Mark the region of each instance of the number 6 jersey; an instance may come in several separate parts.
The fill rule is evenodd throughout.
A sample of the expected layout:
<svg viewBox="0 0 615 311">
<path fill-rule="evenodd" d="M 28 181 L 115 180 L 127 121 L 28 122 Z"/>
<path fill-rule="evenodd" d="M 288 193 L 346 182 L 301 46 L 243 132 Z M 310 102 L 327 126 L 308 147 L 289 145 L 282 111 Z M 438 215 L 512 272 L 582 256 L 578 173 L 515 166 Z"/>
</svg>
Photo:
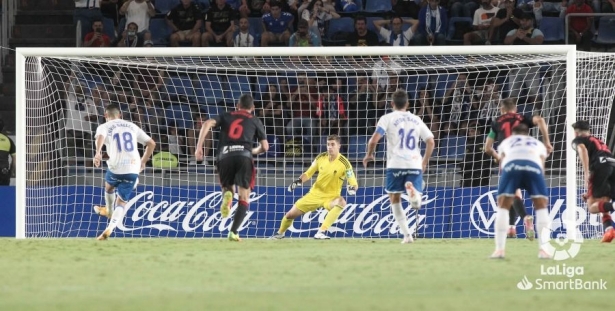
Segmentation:
<svg viewBox="0 0 615 311">
<path fill-rule="evenodd" d="M 251 151 L 256 137 L 259 142 L 266 139 L 266 135 L 264 126 L 260 120 L 249 112 L 242 110 L 236 110 L 238 111 L 226 112 L 212 118 L 216 121 L 216 127 L 220 127 L 220 135 L 218 149 L 218 159 L 222 159 L 231 156 L 241 156 L 252 157 Z"/>
<path fill-rule="evenodd" d="M 377 125 L 376 132 L 383 136 L 386 136 L 387 144 L 387 168 L 398 168 L 417 169 L 422 170 L 422 156 L 420 152 L 419 139 L 425 140 L 435 137 L 422 120 L 418 116 L 406 111 L 394 111 L 381 117 Z"/>
<path fill-rule="evenodd" d="M 138 143 L 145 144 L 151 140 L 151 137 L 146 134 L 141 128 L 131 122 L 120 119 L 115 119 L 98 126 L 96 132 L 95 139 L 101 135 L 105 138 L 104 143 L 106 147 L 106 151 L 109 157 L 107 164 L 110 171 L 115 174 L 139 174 L 141 165 L 141 157 L 138 150 Z"/>
</svg>

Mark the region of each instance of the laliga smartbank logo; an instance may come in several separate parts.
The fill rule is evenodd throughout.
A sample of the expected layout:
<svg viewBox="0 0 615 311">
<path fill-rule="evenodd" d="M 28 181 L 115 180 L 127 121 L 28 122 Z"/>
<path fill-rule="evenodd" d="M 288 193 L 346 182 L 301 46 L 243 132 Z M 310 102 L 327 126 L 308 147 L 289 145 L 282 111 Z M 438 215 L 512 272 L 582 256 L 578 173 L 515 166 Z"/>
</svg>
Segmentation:
<svg viewBox="0 0 615 311">
<path fill-rule="evenodd" d="M 583 278 L 584 274 L 584 266 L 572 266 L 565 263 L 552 265 L 544 264 L 540 265 L 540 277 L 532 281 L 525 274 L 521 281 L 517 283 L 517 288 L 524 291 L 533 290 L 607 290 L 607 281 L 602 279 L 596 280 L 587 280 Z M 577 229 L 576 210 L 571 213 L 567 210 L 562 215 L 565 233 L 560 229 L 561 225 L 557 225 L 554 229 L 548 227 L 542 230 L 539 236 L 541 249 L 549 255 L 549 257 L 556 261 L 563 261 L 576 257 L 580 251 L 583 240 L 582 233 Z M 555 237 L 552 236 L 554 232 L 558 232 Z"/>
</svg>

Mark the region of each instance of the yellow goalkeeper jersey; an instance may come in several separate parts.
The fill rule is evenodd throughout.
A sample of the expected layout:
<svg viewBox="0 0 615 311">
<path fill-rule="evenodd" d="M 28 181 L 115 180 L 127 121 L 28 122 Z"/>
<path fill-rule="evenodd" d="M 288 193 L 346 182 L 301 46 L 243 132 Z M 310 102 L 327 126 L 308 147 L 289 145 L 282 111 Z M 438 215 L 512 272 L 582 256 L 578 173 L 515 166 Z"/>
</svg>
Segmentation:
<svg viewBox="0 0 615 311">
<path fill-rule="evenodd" d="M 347 180 L 350 185 L 358 187 L 358 185 L 352 166 L 346 157 L 339 153 L 335 160 L 329 162 L 329 155 L 325 152 L 317 156 L 309 168 L 304 174 L 310 179 L 317 171 L 318 175 L 316 180 L 309 192 L 315 194 L 326 196 L 340 196 L 344 181 Z"/>
</svg>

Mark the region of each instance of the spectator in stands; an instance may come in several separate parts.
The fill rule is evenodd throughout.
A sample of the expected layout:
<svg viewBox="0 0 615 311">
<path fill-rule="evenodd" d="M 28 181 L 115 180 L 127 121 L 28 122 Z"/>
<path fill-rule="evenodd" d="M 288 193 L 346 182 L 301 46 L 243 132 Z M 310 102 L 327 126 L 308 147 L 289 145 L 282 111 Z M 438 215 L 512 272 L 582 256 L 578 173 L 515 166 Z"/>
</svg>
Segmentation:
<svg viewBox="0 0 615 311">
<path fill-rule="evenodd" d="M 233 42 L 234 22 L 236 18 L 236 13 L 229 4 L 226 4 L 225 0 L 215 0 L 215 5 L 213 5 L 205 15 L 205 33 L 203 33 L 201 40 L 202 46 L 206 47 L 213 43 L 214 45 L 233 46 Z"/>
<path fill-rule="evenodd" d="M 534 24 L 533 15 L 530 13 L 524 13 L 521 18 L 519 28 L 517 29 L 510 30 L 505 37 L 504 44 L 509 45 L 541 45 L 544 40 L 544 35 L 540 29 L 534 28 Z"/>
<path fill-rule="evenodd" d="M 321 132 L 321 135 L 331 135 L 333 134 L 340 135 L 340 129 L 347 118 L 345 107 L 345 102 L 342 96 L 345 92 L 342 88 L 342 83 L 341 79 L 331 79 L 328 81 L 325 80 L 325 84 L 321 89 L 321 93 L 318 100 L 316 110 L 316 115 L 320 120 L 320 128 L 326 132 Z"/>
<path fill-rule="evenodd" d="M 134 79 L 133 89 L 139 89 L 143 97 L 147 97 L 151 94 L 152 98 L 156 101 L 160 99 L 160 95 L 158 90 L 162 88 L 164 84 L 164 79 L 165 73 L 161 69 L 160 71 L 154 68 L 144 67 L 137 67 L 133 73 Z"/>
<path fill-rule="evenodd" d="M 469 122 L 465 131 L 467 136 L 463 162 L 459 162 L 459 166 L 461 173 L 461 187 L 472 187 L 489 186 L 491 171 L 491 157 L 484 152 L 484 129 L 476 122 Z"/>
<path fill-rule="evenodd" d="M 308 5 L 306 9 L 302 13 L 302 19 L 308 21 L 309 26 L 311 31 L 317 34 L 320 38 L 324 37 L 326 33 L 325 26 L 326 22 L 332 19 L 340 18 L 340 16 L 334 9 L 328 8 L 323 8 L 323 0 L 311 0 Z"/>
<path fill-rule="evenodd" d="M 100 0 L 75 0 L 75 6 L 74 19 L 73 19 L 75 28 L 79 22 L 81 26 L 80 30 L 82 35 L 90 31 L 91 25 L 96 21 L 102 21 L 103 17 L 100 8 Z"/>
<path fill-rule="evenodd" d="M 281 43 L 288 45 L 291 34 L 290 29 L 293 23 L 294 18 L 291 13 L 281 11 L 281 5 L 278 1 L 271 2 L 270 8 L 271 12 L 267 13 L 262 16 L 263 27 L 264 31 L 261 38 L 261 46 L 265 47 L 274 42 Z"/>
<path fill-rule="evenodd" d="M 381 90 L 385 90 L 388 86 L 390 79 L 391 75 L 397 75 L 401 73 L 402 68 L 400 64 L 394 60 L 387 56 L 382 56 L 381 60 L 375 63 L 372 69 L 372 80 L 374 84 L 376 84 L 377 88 Z"/>
<path fill-rule="evenodd" d="M 512 30 L 516 29 L 520 24 L 520 18 L 523 14 L 523 11 L 519 8 L 515 8 L 514 4 L 514 0 L 505 0 L 504 5 L 506 7 L 499 9 L 499 10 L 494 18 L 492 19 L 488 37 L 486 44 L 497 43 L 503 43 L 508 33 Z"/>
<path fill-rule="evenodd" d="M 463 73 L 459 73 L 456 80 L 446 92 L 444 96 L 444 102 L 442 114 L 442 118 L 446 123 L 450 123 L 457 127 L 460 125 L 462 120 L 465 120 L 467 113 L 470 107 L 472 92 L 472 88 L 470 84 L 467 80 L 467 74 Z"/>
<path fill-rule="evenodd" d="M 589 51 L 591 47 L 591 42 L 593 35 L 591 28 L 593 20 L 592 16 L 586 17 L 571 17 L 568 24 L 569 36 L 569 41 L 574 43 L 577 45 L 577 49 L 585 51 Z M 573 4 L 568 7 L 566 14 L 577 13 L 593 13 L 592 7 L 586 4 L 584 0 L 574 0 Z"/>
<path fill-rule="evenodd" d="M 145 32 L 139 32 L 138 25 L 132 22 L 127 25 L 127 29 L 123 32 L 121 37 L 119 37 L 115 45 L 118 47 L 152 47 L 153 45 L 149 31 Z"/>
<path fill-rule="evenodd" d="M 432 92 L 428 91 L 426 86 L 421 87 L 418 93 L 418 98 L 413 101 L 413 107 L 409 107 L 409 110 L 414 114 L 420 117 L 423 121 L 430 129 L 434 135 L 434 139 L 437 141 L 439 139 L 439 135 L 438 126 L 440 122 L 439 114 L 434 113 L 435 108 L 434 106 L 435 100 Z"/>
<path fill-rule="evenodd" d="M 262 95 L 261 106 L 257 113 L 262 121 L 268 135 L 275 135 L 282 138 L 284 134 L 284 123 L 288 120 L 287 111 L 284 110 L 285 103 L 284 97 L 276 85 L 270 84 L 266 93 Z"/>
<path fill-rule="evenodd" d="M 104 123 L 104 118 L 105 108 L 109 103 L 109 96 L 103 84 L 99 84 L 94 88 L 92 89 L 90 98 L 97 112 L 96 115 L 90 115 L 89 120 L 95 123 L 100 124 Z"/>
<path fill-rule="evenodd" d="M 156 16 L 155 8 L 150 0 L 129 0 L 121 6 L 119 13 L 120 15 L 124 15 L 126 19 L 126 28 L 119 31 L 129 30 L 128 29 L 131 23 L 135 23 L 138 33 L 138 37 L 146 44 L 140 44 L 136 46 L 153 45 L 151 38 L 151 34 L 149 31 L 150 18 Z"/>
<path fill-rule="evenodd" d="M 341 8 L 343 12 L 354 12 L 361 11 L 361 9 L 354 0 L 338 0 L 339 7 Z"/>
<path fill-rule="evenodd" d="M 249 4 L 249 9 L 256 14 L 260 13 L 261 14 L 265 14 L 270 13 L 271 9 L 271 5 L 273 1 L 277 1 L 275 0 L 248 0 L 250 5 Z"/>
<path fill-rule="evenodd" d="M 226 3 L 231 6 L 232 9 L 236 12 L 238 12 L 240 17 L 243 18 L 247 18 L 250 14 L 250 9 L 248 4 L 248 0 L 226 0 Z"/>
<path fill-rule="evenodd" d="M 600 13 L 614 13 L 615 11 L 615 0 L 602 0 L 601 4 L 601 8 Z"/>
<path fill-rule="evenodd" d="M 470 18 L 474 16 L 475 12 L 479 7 L 478 1 L 474 0 L 453 0 L 450 6 L 450 17 L 466 17 Z"/>
<path fill-rule="evenodd" d="M 255 37 L 250 31 L 250 27 L 248 19 L 243 16 L 239 21 L 239 30 L 234 34 L 233 39 L 233 47 L 255 47 Z"/>
<path fill-rule="evenodd" d="M 473 102 L 470 113 L 471 117 L 471 120 L 477 120 L 482 125 L 487 125 L 492 119 L 500 114 L 499 103 L 502 100 L 499 87 L 496 83 L 495 79 L 489 78 L 483 87 L 477 86 L 474 90 Z"/>
<path fill-rule="evenodd" d="M 376 84 L 370 83 L 367 75 L 358 73 L 356 89 L 350 91 L 350 97 L 348 101 L 348 107 L 347 111 L 348 117 L 348 129 L 349 135 L 370 135 L 372 132 L 378 118 L 376 118 L 377 106 L 377 100 L 378 92 Z"/>
<path fill-rule="evenodd" d="M 377 104 L 375 108 L 376 114 L 376 120 L 378 120 L 381 116 L 385 114 L 387 108 L 392 99 L 392 95 L 396 90 L 400 88 L 399 85 L 399 78 L 397 74 L 391 73 L 389 77 L 388 82 L 385 86 L 379 85 L 378 88 Z M 408 97 L 411 98 L 411 96 Z"/>
<path fill-rule="evenodd" d="M 95 20 L 92 24 L 92 31 L 86 34 L 83 41 L 83 47 L 109 47 L 111 43 L 110 37 L 103 33 L 103 24 L 102 20 Z"/>
<path fill-rule="evenodd" d="M 529 12 L 533 11 L 536 19 L 537 25 L 540 25 L 544 12 L 551 13 L 555 13 L 563 18 L 567 9 L 568 0 L 537 0 L 539 1 L 531 0 L 522 0 L 516 5 L 525 11 Z"/>
<path fill-rule="evenodd" d="M 399 16 L 410 17 L 418 20 L 418 13 L 420 8 L 416 1 L 412 0 L 391 0 L 394 13 Z"/>
<path fill-rule="evenodd" d="M 411 45 L 412 40 L 417 29 L 419 24 L 418 20 L 409 19 L 405 20 L 400 17 L 395 17 L 390 20 L 374 20 L 373 23 L 380 36 L 388 45 L 393 46 L 406 46 Z M 403 31 L 403 24 L 405 23 L 411 25 L 406 31 Z M 384 28 L 385 25 L 389 26 L 390 29 Z"/>
<path fill-rule="evenodd" d="M 367 28 L 367 21 L 364 15 L 357 15 L 354 20 L 355 31 L 347 36 L 346 46 L 379 46 L 379 39 L 377 34 Z"/>
<path fill-rule="evenodd" d="M 292 136 L 305 137 L 311 149 L 317 147 L 314 143 L 316 124 L 316 113 L 315 105 L 318 101 L 317 92 L 314 79 L 310 79 L 305 76 L 298 78 L 298 87 L 292 94 L 289 102 L 288 103 L 289 108 L 288 110 L 292 115 L 291 121 L 287 124 L 286 131 L 287 135 Z"/>
<path fill-rule="evenodd" d="M 305 47 L 312 46 L 310 47 L 318 46 L 322 46 L 321 42 L 320 37 L 308 28 L 308 21 L 301 19 L 298 23 L 297 31 L 290 37 L 289 42 L 289 46 L 294 46 Z"/>
<path fill-rule="evenodd" d="M 422 45 L 446 45 L 446 36 L 445 34 L 448 28 L 448 19 L 446 11 L 443 7 L 439 6 L 440 0 L 428 0 L 429 4 L 421 9 L 419 13 L 419 32 L 416 38 L 417 44 Z"/>
<path fill-rule="evenodd" d="M 180 4 L 167 13 L 166 20 L 168 25 L 172 30 L 172 34 L 170 37 L 170 42 L 173 47 L 179 46 L 179 42 L 191 42 L 193 47 L 200 46 L 201 42 L 202 13 L 199 5 L 191 0 L 181 0 Z"/>
<path fill-rule="evenodd" d="M 491 22 L 492 18 L 496 15 L 500 8 L 493 6 L 490 0 L 481 0 L 481 7 L 477 9 L 474 13 L 473 24 L 474 31 L 464 34 L 464 44 L 467 45 L 487 43 L 485 42 L 490 39 L 489 36 L 489 29 L 491 26 Z"/>
</svg>

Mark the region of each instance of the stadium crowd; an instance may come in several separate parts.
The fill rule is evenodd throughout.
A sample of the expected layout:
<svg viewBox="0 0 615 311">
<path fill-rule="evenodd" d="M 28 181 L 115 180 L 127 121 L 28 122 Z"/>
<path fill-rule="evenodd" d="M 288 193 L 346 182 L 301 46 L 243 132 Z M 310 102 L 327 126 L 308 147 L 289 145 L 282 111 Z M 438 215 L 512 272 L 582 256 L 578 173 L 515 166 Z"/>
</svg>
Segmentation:
<svg viewBox="0 0 615 311">
<path fill-rule="evenodd" d="M 476 161 L 484 161 L 479 150 L 490 119 L 499 113 L 498 103 L 505 98 L 517 98 L 520 112 L 548 115 L 560 107 L 544 105 L 542 85 L 547 72 L 541 67 L 461 71 L 424 75 L 402 71 L 391 58 L 383 57 L 365 70 L 359 70 L 346 77 L 313 73 L 287 73 L 270 76 L 242 72 L 216 73 L 182 72 L 163 68 L 118 66 L 106 68 L 87 67 L 74 69 L 59 89 L 64 91 L 61 97 L 67 116 L 67 128 L 76 147 L 74 156 L 91 157 L 91 130 L 103 121 L 104 106 L 109 103 L 120 103 L 126 118 L 138 124 L 160 142 L 161 151 L 174 155 L 184 163 L 196 163 L 192 157 L 202 122 L 222 110 L 231 109 L 241 93 L 251 92 L 260 103 L 256 112 L 262 118 L 273 147 L 267 156 L 309 156 L 323 150 L 322 138 L 330 134 L 339 134 L 344 138 L 345 150 L 353 160 L 360 157 L 379 117 L 386 112 L 390 94 L 398 88 L 406 89 L 412 102 L 410 109 L 425 120 L 434 132 L 440 156 L 459 157 L 476 154 Z M 551 29 L 550 23 L 556 19 L 563 26 L 562 15 L 573 12 L 613 11 L 615 0 L 600 3 L 577 0 L 573 3 L 560 2 L 460 1 L 431 0 L 420 3 L 413 1 L 344 1 L 314 0 L 279 2 L 267 0 L 212 0 L 211 4 L 191 0 L 171 1 L 129 0 L 101 8 L 102 19 L 93 14 L 76 16 L 93 30 L 85 34 L 83 45 L 88 46 L 244 46 L 397 45 L 482 44 L 543 44 L 549 36 L 540 29 Z M 595 26 L 591 18 L 571 18 L 571 39 L 584 49 L 590 44 Z M 212 146 L 206 143 L 205 154 L 211 155 Z"/>
</svg>

